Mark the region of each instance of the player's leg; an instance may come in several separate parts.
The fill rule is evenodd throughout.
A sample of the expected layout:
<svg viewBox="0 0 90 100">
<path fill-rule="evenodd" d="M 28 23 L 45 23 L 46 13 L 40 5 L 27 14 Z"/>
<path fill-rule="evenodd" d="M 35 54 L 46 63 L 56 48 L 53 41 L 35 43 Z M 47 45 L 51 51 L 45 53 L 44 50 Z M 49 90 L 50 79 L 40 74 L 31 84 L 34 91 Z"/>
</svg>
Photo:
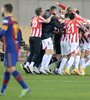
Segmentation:
<svg viewBox="0 0 90 100">
<path fill-rule="evenodd" d="M 45 40 L 43 45 L 43 43 L 42 42 L 43 48 L 45 43 L 46 48 L 45 53 L 43 57 L 40 70 L 41 72 L 45 70 L 46 72 L 51 73 L 49 69 L 49 67 L 48 67 L 52 57 L 53 53 L 53 43 L 51 38 L 49 38 Z"/>
<path fill-rule="evenodd" d="M 9 73 L 5 73 L 5 79 L 6 81 L 4 82 L 8 83 L 8 82 L 10 78 L 10 74 L 12 74 L 14 77 L 19 83 L 22 87 L 25 92 L 22 94 L 21 95 L 21 96 L 25 96 L 26 94 L 30 92 L 30 90 L 24 81 L 19 73 L 16 69 L 15 67 L 17 62 L 18 57 L 18 53 L 7 53 L 6 52 L 5 57 L 4 63 L 7 68 L 7 72 Z M 4 83 L 2 86 L 2 90 L 4 86 L 4 90 L 6 87 L 8 85 Z"/>
<path fill-rule="evenodd" d="M 30 71 L 33 73 L 33 68 L 40 54 L 41 46 L 41 38 L 38 37 L 34 38 L 34 45 L 33 43 L 34 47 L 34 50 L 33 48 L 34 52 L 31 62 L 29 66 Z"/>
<path fill-rule="evenodd" d="M 20 73 L 16 70 L 15 66 L 11 66 L 13 67 L 8 67 L 8 70 L 17 81 L 21 86 L 23 90 L 22 91 L 20 95 L 20 97 L 22 97 L 26 95 L 30 92 L 30 90 L 27 85 L 24 81 Z"/>
<path fill-rule="evenodd" d="M 50 73 L 49 68 L 50 67 L 48 67 L 50 62 L 52 58 L 53 52 L 53 50 L 49 50 L 47 49 L 45 53 L 46 56 L 47 54 L 47 60 L 45 64 L 44 69 L 46 72 Z"/>
<path fill-rule="evenodd" d="M 64 57 L 62 57 L 61 63 L 59 69 L 58 74 L 63 75 L 64 66 L 66 65 L 68 59 L 65 55 Z"/>
<path fill-rule="evenodd" d="M 70 75 L 70 69 L 74 62 L 76 54 L 74 53 L 73 52 L 70 56 L 69 61 L 68 59 L 66 70 L 65 68 L 65 73 L 68 75 Z"/>
<path fill-rule="evenodd" d="M 41 49 L 40 54 L 34 66 L 33 71 L 34 73 L 39 74 L 40 74 L 40 70 L 39 72 L 40 69 L 40 66 L 43 56 L 45 52 L 46 51 L 42 50 L 42 46 Z"/>
<path fill-rule="evenodd" d="M 2 87 L 0 91 L 0 95 L 4 95 L 5 92 L 9 81 L 10 79 L 10 73 L 7 69 L 6 67 L 4 74 L 3 83 L 2 82 Z"/>
<path fill-rule="evenodd" d="M 60 40 L 61 39 L 57 40 L 57 37 L 56 37 L 54 45 L 55 45 L 54 48 L 55 46 L 55 50 L 56 54 L 55 54 L 57 61 L 55 63 L 55 67 L 53 72 L 56 74 L 58 74 L 58 70 L 61 62 L 61 49 Z"/>
<path fill-rule="evenodd" d="M 71 43 L 69 44 L 70 50 L 69 51 L 70 57 L 68 61 L 66 70 L 65 71 L 66 74 L 70 75 L 70 69 L 74 63 L 76 55 L 79 53 L 79 43 L 78 42 L 76 43 Z M 78 69 L 75 69 L 74 72 L 78 74 L 79 76 L 80 74 L 80 73 Z"/>
<path fill-rule="evenodd" d="M 67 42 L 65 41 L 61 41 L 61 50 L 62 58 L 59 68 L 58 74 L 63 75 L 64 70 L 63 72 L 64 68 L 65 64 L 66 65 L 68 59 L 67 56 L 64 56 L 68 54 L 68 49 Z M 66 50 L 66 48 L 67 48 L 67 49 Z"/>
<path fill-rule="evenodd" d="M 79 67 L 80 59 L 80 50 L 79 53 L 76 55 L 75 60 L 75 64 L 74 73 L 78 75 L 80 75 Z"/>
<path fill-rule="evenodd" d="M 33 47 L 34 49 L 33 44 L 33 40 L 30 36 L 29 40 L 30 48 L 30 53 L 27 58 L 26 62 L 23 64 L 21 64 L 22 69 L 27 73 L 30 73 L 30 71 L 28 67 L 30 63 L 34 53 L 34 51 Z"/>
<path fill-rule="evenodd" d="M 21 94 L 20 97 L 22 97 L 29 93 L 30 91 L 30 90 L 27 85 L 24 81 L 21 75 L 16 69 L 16 66 L 15 68 L 18 58 L 18 53 L 9 53 L 8 55 L 7 53 L 8 63 L 7 61 L 8 70 L 17 81 L 21 86 L 22 88 L 23 89 Z"/>
<path fill-rule="evenodd" d="M 85 69 L 89 66 L 90 66 L 90 51 L 88 50 L 86 50 L 86 54 L 88 61 L 84 64 L 82 65 L 80 69 L 81 75 L 85 76 L 83 75 L 87 74 L 85 73 Z"/>
</svg>

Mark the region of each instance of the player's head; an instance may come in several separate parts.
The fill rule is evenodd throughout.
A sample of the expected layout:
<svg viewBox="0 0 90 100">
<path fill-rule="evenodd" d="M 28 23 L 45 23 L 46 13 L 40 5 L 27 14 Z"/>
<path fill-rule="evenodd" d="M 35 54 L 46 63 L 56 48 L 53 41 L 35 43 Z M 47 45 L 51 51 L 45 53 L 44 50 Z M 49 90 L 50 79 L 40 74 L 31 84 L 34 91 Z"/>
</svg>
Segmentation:
<svg viewBox="0 0 90 100">
<path fill-rule="evenodd" d="M 67 7 L 66 12 L 71 13 L 72 12 L 72 8 L 71 7 Z"/>
<path fill-rule="evenodd" d="M 69 16 L 70 21 L 71 20 L 75 19 L 75 17 L 74 13 L 70 13 Z"/>
<path fill-rule="evenodd" d="M 49 14 L 50 10 L 51 9 L 47 9 L 46 11 L 45 9 L 45 14 Z"/>
<path fill-rule="evenodd" d="M 13 8 L 12 4 L 5 4 L 2 8 L 1 13 L 2 11 L 2 15 L 3 17 L 8 14 L 12 13 L 13 9 Z"/>
<path fill-rule="evenodd" d="M 56 15 L 57 13 L 57 8 L 55 6 L 51 6 L 50 9 L 51 12 Z"/>
<path fill-rule="evenodd" d="M 35 14 L 38 16 L 42 16 L 43 12 L 41 7 L 35 9 Z"/>
<path fill-rule="evenodd" d="M 63 20 L 65 17 L 66 11 L 61 9 L 59 12 L 60 14 L 60 16 Z"/>
</svg>

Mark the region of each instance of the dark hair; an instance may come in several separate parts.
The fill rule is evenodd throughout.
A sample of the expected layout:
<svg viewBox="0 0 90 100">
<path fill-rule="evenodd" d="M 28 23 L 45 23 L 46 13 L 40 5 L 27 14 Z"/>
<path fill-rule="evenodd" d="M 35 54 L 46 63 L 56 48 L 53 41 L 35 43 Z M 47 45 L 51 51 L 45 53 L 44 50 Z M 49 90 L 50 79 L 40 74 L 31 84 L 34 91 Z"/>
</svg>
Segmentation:
<svg viewBox="0 0 90 100">
<path fill-rule="evenodd" d="M 13 8 L 12 4 L 5 4 L 4 7 L 7 12 L 12 13 L 13 9 Z"/>
<path fill-rule="evenodd" d="M 58 9 L 54 6 L 51 6 L 50 9 L 52 11 Z"/>
<path fill-rule="evenodd" d="M 39 16 L 40 16 L 40 15 L 42 12 L 42 8 L 40 7 L 38 8 L 36 8 L 35 11 L 36 15 Z"/>
<path fill-rule="evenodd" d="M 76 12 L 79 16 L 80 12 L 79 9 L 78 11 L 77 9 Z"/>
<path fill-rule="evenodd" d="M 68 18 L 69 16 L 69 14 L 67 12 L 65 15 L 65 18 Z"/>
<path fill-rule="evenodd" d="M 45 10 L 45 12 L 50 12 L 50 9 L 46 9 L 48 10 Z"/>
<path fill-rule="evenodd" d="M 74 13 L 70 13 L 69 16 L 70 20 L 71 20 L 75 19 L 75 14 Z"/>
<path fill-rule="evenodd" d="M 67 9 L 68 13 L 71 9 L 72 11 L 72 7 L 68 7 Z"/>
</svg>

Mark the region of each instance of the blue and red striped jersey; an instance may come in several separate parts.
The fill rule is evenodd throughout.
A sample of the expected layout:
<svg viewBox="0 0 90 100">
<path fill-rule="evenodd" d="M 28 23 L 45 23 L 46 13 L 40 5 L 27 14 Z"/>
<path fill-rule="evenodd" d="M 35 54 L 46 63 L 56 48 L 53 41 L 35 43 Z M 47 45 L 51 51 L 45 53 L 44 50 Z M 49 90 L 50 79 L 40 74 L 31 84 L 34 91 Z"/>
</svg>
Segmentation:
<svg viewBox="0 0 90 100">
<path fill-rule="evenodd" d="M 19 42 L 18 38 L 19 28 L 17 21 L 12 17 L 14 16 L 9 16 L 7 17 L 6 17 L 3 19 L 2 28 L 0 31 L 0 36 L 3 36 L 4 42 L 4 48 L 5 52 L 10 53 L 18 52 L 19 50 Z"/>
</svg>

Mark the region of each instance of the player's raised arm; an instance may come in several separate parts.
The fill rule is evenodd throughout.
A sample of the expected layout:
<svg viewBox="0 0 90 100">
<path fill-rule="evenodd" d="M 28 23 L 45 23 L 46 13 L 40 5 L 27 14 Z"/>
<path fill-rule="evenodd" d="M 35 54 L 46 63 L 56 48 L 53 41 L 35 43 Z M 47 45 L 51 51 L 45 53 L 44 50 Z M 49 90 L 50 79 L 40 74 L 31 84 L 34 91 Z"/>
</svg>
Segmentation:
<svg viewBox="0 0 90 100">
<path fill-rule="evenodd" d="M 67 8 L 64 4 L 57 2 L 56 1 L 56 5 L 65 10 Z"/>
</svg>

